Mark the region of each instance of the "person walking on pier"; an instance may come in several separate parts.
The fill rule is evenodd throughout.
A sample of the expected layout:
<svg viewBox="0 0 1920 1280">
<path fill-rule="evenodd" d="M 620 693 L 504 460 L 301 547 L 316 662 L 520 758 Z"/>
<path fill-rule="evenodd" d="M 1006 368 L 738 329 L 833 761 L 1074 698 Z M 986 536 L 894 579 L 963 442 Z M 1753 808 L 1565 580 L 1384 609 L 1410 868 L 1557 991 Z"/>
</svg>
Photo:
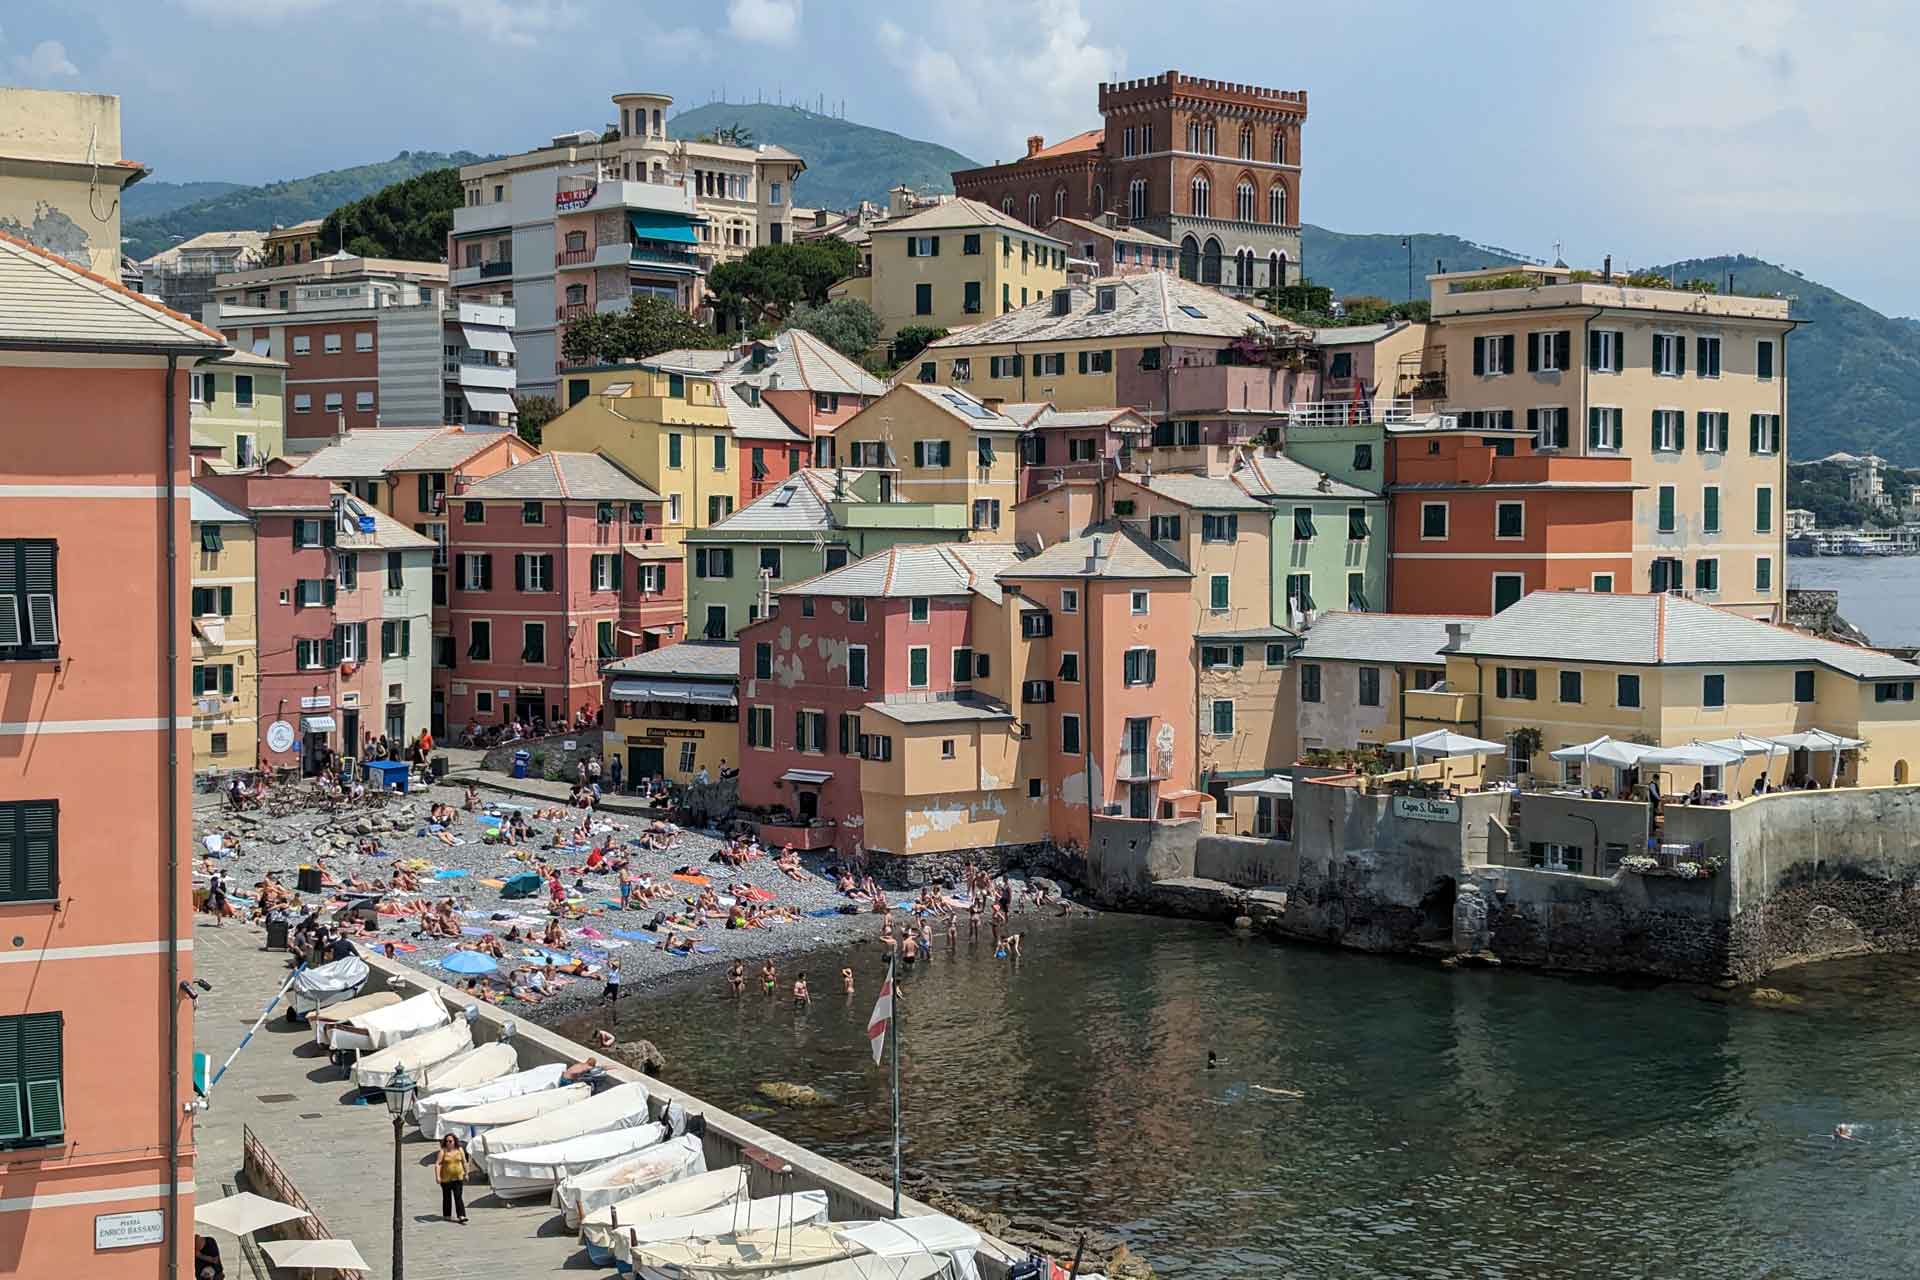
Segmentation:
<svg viewBox="0 0 1920 1280">
<path fill-rule="evenodd" d="M 468 1171 L 466 1154 L 456 1136 L 450 1133 L 442 1138 L 436 1161 L 436 1177 L 442 1192 L 442 1219 L 455 1220 L 457 1210 L 457 1221 L 463 1224 L 468 1221 L 464 1200 L 464 1182 Z"/>
</svg>

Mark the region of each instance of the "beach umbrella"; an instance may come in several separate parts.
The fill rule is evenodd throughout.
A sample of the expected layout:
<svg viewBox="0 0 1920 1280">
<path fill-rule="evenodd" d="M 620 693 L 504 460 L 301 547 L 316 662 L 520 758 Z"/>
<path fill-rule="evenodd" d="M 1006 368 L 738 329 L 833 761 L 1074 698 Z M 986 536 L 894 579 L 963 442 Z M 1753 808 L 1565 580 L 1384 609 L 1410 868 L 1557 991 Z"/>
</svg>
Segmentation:
<svg viewBox="0 0 1920 1280">
<path fill-rule="evenodd" d="M 1240 795 L 1291 796 L 1293 792 L 1293 783 L 1290 777 L 1274 776 L 1229 787 L 1226 790 L 1228 795 Z"/>
<path fill-rule="evenodd" d="M 351 1241 L 334 1239 L 312 1240 L 265 1241 L 260 1247 L 276 1266 L 291 1269 L 366 1271 L 370 1269 Z"/>
<path fill-rule="evenodd" d="M 442 958 L 439 965 L 447 971 L 459 974 L 473 976 L 495 974 L 499 968 L 496 962 L 492 957 L 480 953 L 468 951 L 456 951 Z"/>
<path fill-rule="evenodd" d="M 1829 785 L 1836 784 L 1841 752 L 1856 749 L 1865 745 L 1864 740 L 1850 738 L 1824 730 L 1815 728 L 1802 732 L 1778 736 L 1772 740 L 1779 745 L 1794 750 L 1804 750 L 1811 753 L 1830 752 L 1833 757 Z"/>
<path fill-rule="evenodd" d="M 285 1222 L 310 1216 L 306 1211 L 248 1192 L 243 1192 L 222 1199 L 197 1205 L 195 1211 L 195 1225 L 238 1236 Z"/>
<path fill-rule="evenodd" d="M 1659 766 L 1722 767 L 1739 763 L 1745 756 L 1739 751 L 1695 740 L 1678 746 L 1648 749 L 1639 759 L 1640 764 Z"/>
<path fill-rule="evenodd" d="M 1476 755 L 1503 754 L 1507 749 L 1505 745 L 1445 730 L 1435 730 L 1388 744 L 1388 749 L 1409 752 L 1417 763 L 1420 756 L 1445 757 Z"/>
</svg>

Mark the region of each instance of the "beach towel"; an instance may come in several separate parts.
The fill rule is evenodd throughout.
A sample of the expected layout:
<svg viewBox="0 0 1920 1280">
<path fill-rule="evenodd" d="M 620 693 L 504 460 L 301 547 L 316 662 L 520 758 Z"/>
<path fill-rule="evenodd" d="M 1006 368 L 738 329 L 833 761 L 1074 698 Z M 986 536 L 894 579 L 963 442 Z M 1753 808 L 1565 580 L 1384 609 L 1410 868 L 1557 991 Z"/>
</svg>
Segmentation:
<svg viewBox="0 0 1920 1280">
<path fill-rule="evenodd" d="M 711 884 L 711 878 L 705 875 L 680 873 L 676 872 L 672 874 L 672 878 L 683 883 L 700 886 Z"/>
<path fill-rule="evenodd" d="M 477 882 L 487 887 L 495 889 L 503 889 L 505 884 L 504 880 L 493 878 L 482 878 Z"/>
<path fill-rule="evenodd" d="M 645 930 L 614 930 L 614 935 L 619 938 L 635 941 L 642 941 L 653 943 L 659 941 L 659 935 Z"/>
<path fill-rule="evenodd" d="M 434 872 L 434 878 L 440 880 L 464 878 L 471 874 L 466 869 L 443 869 Z"/>
</svg>

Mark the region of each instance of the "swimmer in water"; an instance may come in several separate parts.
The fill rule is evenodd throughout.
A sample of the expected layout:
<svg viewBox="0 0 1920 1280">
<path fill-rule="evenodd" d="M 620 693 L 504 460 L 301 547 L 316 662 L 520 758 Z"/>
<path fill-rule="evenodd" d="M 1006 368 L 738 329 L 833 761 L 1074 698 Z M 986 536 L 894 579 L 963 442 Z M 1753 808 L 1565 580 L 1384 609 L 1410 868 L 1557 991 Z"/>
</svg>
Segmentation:
<svg viewBox="0 0 1920 1280">
<path fill-rule="evenodd" d="M 804 972 L 798 973 L 792 987 L 792 996 L 796 1005 L 805 1005 L 810 1003 L 810 995 L 807 981 Z"/>
<path fill-rule="evenodd" d="M 1833 1130 L 1833 1136 L 1836 1140 L 1853 1141 L 1857 1139 L 1854 1125 L 1843 1123 L 1835 1126 Z"/>
<path fill-rule="evenodd" d="M 1217 1056 L 1215 1051 L 1209 1050 L 1207 1056 L 1207 1070 L 1213 1070 L 1217 1068 Z"/>
<path fill-rule="evenodd" d="M 854 970 L 849 967 L 843 967 L 841 974 L 844 990 L 847 995 L 854 995 Z"/>
</svg>

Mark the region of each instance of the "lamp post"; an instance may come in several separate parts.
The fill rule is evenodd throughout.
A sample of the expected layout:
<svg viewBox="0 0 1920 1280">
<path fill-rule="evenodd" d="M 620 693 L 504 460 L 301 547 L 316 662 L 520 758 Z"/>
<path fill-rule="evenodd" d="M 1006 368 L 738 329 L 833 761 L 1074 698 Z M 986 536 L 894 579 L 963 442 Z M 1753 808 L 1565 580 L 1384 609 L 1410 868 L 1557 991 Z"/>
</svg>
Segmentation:
<svg viewBox="0 0 1920 1280">
<path fill-rule="evenodd" d="M 416 1081 L 402 1065 L 390 1075 L 384 1087 L 385 1098 L 393 1123 L 394 1151 L 393 1222 L 392 1247 L 392 1280 L 404 1280 L 402 1193 L 403 1164 L 402 1133 L 405 1116 L 414 1096 Z"/>
</svg>

